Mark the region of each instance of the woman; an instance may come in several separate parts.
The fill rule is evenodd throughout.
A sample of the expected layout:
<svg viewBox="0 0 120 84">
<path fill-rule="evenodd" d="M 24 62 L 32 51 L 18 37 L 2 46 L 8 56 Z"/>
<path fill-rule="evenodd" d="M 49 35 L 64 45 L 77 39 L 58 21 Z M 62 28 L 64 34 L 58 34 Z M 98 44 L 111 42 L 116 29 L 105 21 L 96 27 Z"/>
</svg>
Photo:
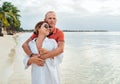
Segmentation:
<svg viewBox="0 0 120 84">
<path fill-rule="evenodd" d="M 31 70 L 32 76 L 32 84 L 60 84 L 59 69 L 59 65 L 62 61 L 63 55 L 61 54 L 58 56 L 53 57 L 55 58 L 47 58 L 45 61 L 44 66 L 39 66 L 33 62 L 36 60 L 36 57 L 30 57 L 29 59 L 29 56 L 26 56 L 24 60 L 24 62 L 26 69 L 30 64 L 32 67 L 32 72 Z M 47 35 L 49 35 L 49 27 L 47 23 L 43 21 L 39 22 L 35 27 L 35 33 L 38 34 L 38 37 L 31 41 L 29 44 L 30 50 L 31 48 L 32 53 L 40 54 L 44 54 L 56 48 L 57 48 L 57 44 L 55 40 L 53 39 L 51 39 L 47 38 Z M 41 49 L 42 48 L 44 49 Z"/>
</svg>

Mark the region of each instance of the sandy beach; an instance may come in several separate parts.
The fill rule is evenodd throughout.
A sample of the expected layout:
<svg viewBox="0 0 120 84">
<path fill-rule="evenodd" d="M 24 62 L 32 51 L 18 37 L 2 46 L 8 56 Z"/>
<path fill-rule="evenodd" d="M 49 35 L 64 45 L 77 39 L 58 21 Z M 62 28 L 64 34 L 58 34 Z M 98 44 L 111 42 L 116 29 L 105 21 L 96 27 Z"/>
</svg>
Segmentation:
<svg viewBox="0 0 120 84">
<path fill-rule="evenodd" d="M 31 79 L 30 68 L 27 70 L 24 69 L 23 61 L 23 57 L 25 56 L 16 56 L 16 53 L 20 53 L 18 49 L 17 43 L 17 39 L 19 36 L 19 34 L 15 34 L 17 35 L 4 35 L 4 37 L 0 37 L 0 84 L 31 84 Z"/>
</svg>

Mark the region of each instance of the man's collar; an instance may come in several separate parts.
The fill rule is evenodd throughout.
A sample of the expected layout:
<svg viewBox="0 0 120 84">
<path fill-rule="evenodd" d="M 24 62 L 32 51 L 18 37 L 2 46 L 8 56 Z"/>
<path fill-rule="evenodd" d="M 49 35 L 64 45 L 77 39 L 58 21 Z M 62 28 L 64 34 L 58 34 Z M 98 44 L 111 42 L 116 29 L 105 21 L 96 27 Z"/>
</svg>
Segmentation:
<svg viewBox="0 0 120 84">
<path fill-rule="evenodd" d="M 53 30 L 54 31 L 50 33 L 47 37 L 51 36 L 53 33 L 56 33 L 56 27 L 54 27 Z"/>
<path fill-rule="evenodd" d="M 56 33 L 56 27 L 54 27 L 53 32 L 54 33 Z"/>
</svg>

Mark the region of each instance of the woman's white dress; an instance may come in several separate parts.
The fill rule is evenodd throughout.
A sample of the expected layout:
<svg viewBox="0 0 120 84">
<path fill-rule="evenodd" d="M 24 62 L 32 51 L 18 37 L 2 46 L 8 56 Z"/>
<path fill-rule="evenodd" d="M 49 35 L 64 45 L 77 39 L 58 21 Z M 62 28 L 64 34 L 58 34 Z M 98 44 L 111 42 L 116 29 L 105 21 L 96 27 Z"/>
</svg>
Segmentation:
<svg viewBox="0 0 120 84">
<path fill-rule="evenodd" d="M 59 65 L 62 61 L 63 57 L 63 54 L 61 54 L 59 55 L 54 57 L 54 60 L 53 58 L 49 58 L 45 60 L 45 62 L 44 66 L 40 67 L 42 66 L 38 66 L 35 64 L 31 64 L 32 68 L 31 72 L 32 76 L 32 84 L 60 84 L 60 80 L 59 69 Z M 43 48 L 50 50 L 55 50 L 53 49 L 57 48 L 57 44 L 55 40 L 53 39 L 48 39 L 47 36 L 43 42 L 42 47 Z M 37 49 L 35 40 L 32 40 L 29 44 L 30 50 L 31 48 L 32 53 L 38 53 L 38 50 Z M 25 68 L 28 68 L 27 63 L 29 59 L 28 55 L 27 57 L 26 55 L 25 58 L 23 62 L 24 62 L 25 66 Z"/>
</svg>

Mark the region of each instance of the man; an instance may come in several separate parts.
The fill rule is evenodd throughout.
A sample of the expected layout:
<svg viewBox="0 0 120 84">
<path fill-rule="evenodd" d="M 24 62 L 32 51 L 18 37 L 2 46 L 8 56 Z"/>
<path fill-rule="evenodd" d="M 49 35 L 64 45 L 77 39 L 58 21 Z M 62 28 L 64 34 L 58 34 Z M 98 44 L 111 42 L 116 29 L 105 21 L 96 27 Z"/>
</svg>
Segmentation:
<svg viewBox="0 0 120 84">
<path fill-rule="evenodd" d="M 64 33 L 62 31 L 55 27 L 56 23 L 57 20 L 56 15 L 54 11 L 48 11 L 45 16 L 45 19 L 44 20 L 49 24 L 50 28 L 50 35 L 47 37 L 50 38 L 55 39 L 58 44 L 58 46 L 55 50 L 51 51 L 48 53 L 42 55 L 38 54 L 32 53 L 28 45 L 29 42 L 36 37 L 38 36 L 35 34 L 33 34 L 30 38 L 26 40 L 24 44 L 22 45 L 23 49 L 27 55 L 31 57 L 36 56 L 40 57 L 35 59 L 37 60 L 34 62 L 34 63 L 40 66 L 43 66 L 44 64 L 44 60 L 48 58 L 51 58 L 62 53 L 64 50 Z"/>
</svg>

